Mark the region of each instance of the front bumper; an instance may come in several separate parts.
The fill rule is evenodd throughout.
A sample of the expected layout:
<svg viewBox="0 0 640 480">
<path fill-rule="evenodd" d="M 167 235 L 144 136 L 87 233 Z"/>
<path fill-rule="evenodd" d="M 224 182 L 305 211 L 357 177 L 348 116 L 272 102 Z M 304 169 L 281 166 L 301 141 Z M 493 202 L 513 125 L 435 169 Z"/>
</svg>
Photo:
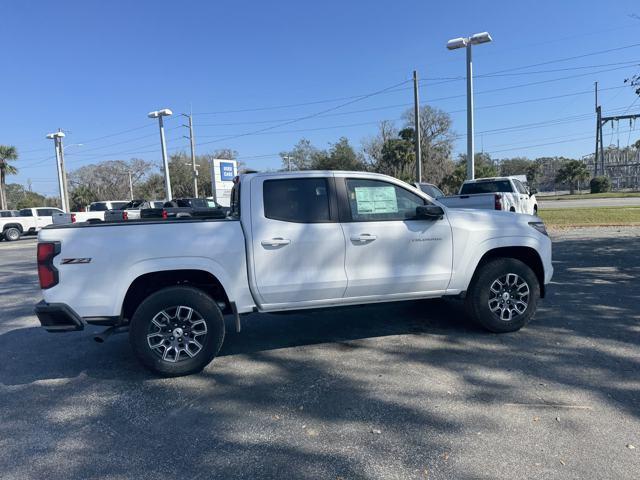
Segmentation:
<svg viewBox="0 0 640 480">
<path fill-rule="evenodd" d="M 72 309 L 68 305 L 60 303 L 47 303 L 43 300 L 36 305 L 34 310 L 43 328 L 50 332 L 63 332 L 83 330 L 85 326 L 85 321 Z"/>
</svg>

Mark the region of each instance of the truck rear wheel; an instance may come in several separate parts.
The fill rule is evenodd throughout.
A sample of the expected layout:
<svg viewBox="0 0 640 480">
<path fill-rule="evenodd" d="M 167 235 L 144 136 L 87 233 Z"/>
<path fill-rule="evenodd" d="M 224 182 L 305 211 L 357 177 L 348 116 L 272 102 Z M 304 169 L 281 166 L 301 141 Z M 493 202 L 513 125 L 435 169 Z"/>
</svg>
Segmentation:
<svg viewBox="0 0 640 480">
<path fill-rule="evenodd" d="M 6 229 L 5 229 L 3 233 L 3 236 L 6 241 L 16 241 L 20 238 L 21 234 L 20 230 L 18 228 L 14 227 L 10 227 Z"/>
<path fill-rule="evenodd" d="M 500 333 L 517 331 L 524 326 L 534 317 L 540 292 L 538 280 L 534 272 L 524 263 L 519 260 L 510 258 L 499 258 L 490 261 L 480 267 L 473 280 L 466 298 L 467 307 L 471 315 L 481 326 L 490 331 Z"/>
<path fill-rule="evenodd" d="M 210 296 L 195 288 L 178 286 L 166 288 L 152 294 L 143 301 L 137 309 L 131 321 L 129 336 L 132 349 L 137 357 L 145 367 L 163 376 L 180 376 L 199 372 L 214 359 L 222 345 L 225 333 L 224 319 L 218 306 Z"/>
</svg>

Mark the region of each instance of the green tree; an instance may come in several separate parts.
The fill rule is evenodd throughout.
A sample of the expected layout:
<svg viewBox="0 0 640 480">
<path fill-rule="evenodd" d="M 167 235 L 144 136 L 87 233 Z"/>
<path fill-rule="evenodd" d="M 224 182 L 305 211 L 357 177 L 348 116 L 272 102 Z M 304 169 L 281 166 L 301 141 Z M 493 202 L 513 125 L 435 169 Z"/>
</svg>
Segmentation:
<svg viewBox="0 0 640 480">
<path fill-rule="evenodd" d="M 144 160 L 135 158 L 128 161 L 119 160 L 102 162 L 81 167 L 69 173 L 69 182 L 71 186 L 71 191 L 81 187 L 87 187 L 94 193 L 98 200 L 124 200 L 130 198 L 129 179 L 130 173 L 135 191 L 138 184 L 144 180 L 154 165 Z"/>
<path fill-rule="evenodd" d="M 91 203 L 100 200 L 96 194 L 89 186 L 82 185 L 75 188 L 71 191 L 71 211 L 83 211 Z"/>
<path fill-rule="evenodd" d="M 319 155 L 319 151 L 308 139 L 302 138 L 293 148 L 292 150 L 279 153 L 282 160 L 282 170 L 288 170 L 290 165 L 292 170 L 306 170 L 311 169 L 315 158 Z"/>
<path fill-rule="evenodd" d="M 444 192 L 448 194 L 457 194 L 462 184 L 466 179 L 466 166 L 467 158 L 466 154 L 460 154 L 455 168 L 452 173 L 444 177 L 440 185 Z M 499 176 L 498 169 L 488 153 L 476 153 L 474 156 L 475 174 L 475 178 L 485 178 Z"/>
<path fill-rule="evenodd" d="M 504 176 L 521 175 L 525 175 L 528 168 L 534 162 L 524 157 L 514 157 L 516 158 L 504 159 L 500 160 L 499 163 L 500 175 Z"/>
<path fill-rule="evenodd" d="M 12 165 L 8 162 L 14 161 L 18 159 L 18 153 L 16 147 L 5 145 L 0 145 L 0 209 L 4 210 L 7 209 L 6 182 L 6 175 L 15 175 L 18 171 L 15 166 Z"/>
<path fill-rule="evenodd" d="M 338 170 L 359 171 L 366 170 L 367 166 L 362 156 L 357 154 L 353 148 L 349 143 L 347 138 L 341 137 L 337 143 L 333 144 L 329 150 L 318 152 L 313 161 L 312 168 L 319 170 Z"/>
<path fill-rule="evenodd" d="M 576 189 L 579 188 L 579 183 L 586 180 L 590 177 L 590 173 L 587 168 L 586 164 L 578 160 L 569 160 L 557 171 L 556 178 L 556 182 L 568 185 L 571 194 L 574 194 Z"/>
<path fill-rule="evenodd" d="M 533 188 L 537 188 L 538 179 L 542 172 L 542 167 L 541 162 L 535 160 L 531 160 L 525 157 L 516 157 L 509 159 L 504 159 L 499 161 L 500 175 L 505 176 L 522 175 L 526 175 L 529 186 Z"/>
<path fill-rule="evenodd" d="M 134 196 L 139 198 L 153 200 L 164 199 L 164 176 L 158 173 L 154 173 L 149 175 L 148 175 L 146 179 L 138 185 L 134 192 Z"/>
<path fill-rule="evenodd" d="M 376 172 L 386 174 L 410 183 L 415 180 L 415 161 L 414 138 L 414 129 L 407 128 L 400 131 L 397 138 L 392 138 L 386 141 L 382 147 L 380 159 L 373 167 Z"/>
<path fill-rule="evenodd" d="M 6 185 L 6 191 L 8 207 L 10 209 L 17 209 L 37 207 L 47 206 L 60 207 L 59 199 L 54 197 L 46 197 L 40 194 L 25 189 L 24 186 L 16 183 L 11 183 Z"/>
<path fill-rule="evenodd" d="M 451 174 L 454 168 L 454 163 L 451 157 L 456 136 L 452 129 L 453 121 L 449 114 L 440 109 L 425 105 L 420 108 L 419 114 L 420 118 L 422 169 L 423 181 L 435 184 L 440 184 L 446 175 Z M 414 114 L 413 109 L 409 109 L 402 116 L 406 128 L 415 129 Z"/>
</svg>

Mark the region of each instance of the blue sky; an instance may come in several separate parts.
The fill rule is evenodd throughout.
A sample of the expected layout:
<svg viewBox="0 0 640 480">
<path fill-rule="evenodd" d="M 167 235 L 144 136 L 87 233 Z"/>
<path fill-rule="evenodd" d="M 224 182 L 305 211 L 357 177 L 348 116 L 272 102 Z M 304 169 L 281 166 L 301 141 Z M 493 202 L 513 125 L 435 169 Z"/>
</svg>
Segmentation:
<svg viewBox="0 0 640 480">
<path fill-rule="evenodd" d="M 455 2 L 411 1 L 295 1 L 250 2 L 86 1 L 4 2 L 0 10 L 3 20 L 3 73 L 0 77 L 0 143 L 18 146 L 20 174 L 8 181 L 32 181 L 34 190 L 51 195 L 57 194 L 52 142 L 43 137 L 60 127 L 67 131 L 68 148 L 66 158 L 69 170 L 101 160 L 143 158 L 160 164 L 157 123 L 145 117 L 148 111 L 167 107 L 178 113 L 193 109 L 197 153 L 206 153 L 222 147 L 234 148 L 248 166 L 259 169 L 279 167 L 279 153 L 305 137 L 321 148 L 345 135 L 358 148 L 363 138 L 375 133 L 378 120 L 397 120 L 412 101 L 410 83 L 318 116 L 261 133 L 223 140 L 227 137 L 250 132 L 329 109 L 350 101 L 343 98 L 376 92 L 410 79 L 415 68 L 421 79 L 421 100 L 451 113 L 456 134 L 466 133 L 465 88 L 465 76 L 464 51 L 446 51 L 447 39 L 489 30 L 495 42 L 474 49 L 477 147 L 497 157 L 559 155 L 579 157 L 594 149 L 593 82 L 599 80 L 604 113 L 640 111 L 640 102 L 622 80 L 640 69 L 640 4 L 635 0 L 618 0 L 604 4 L 595 0 Z M 640 123 L 632 132 L 627 122 L 605 130 L 605 142 L 626 144 L 640 138 Z M 166 122 L 169 150 L 188 149 L 181 118 L 175 116 Z M 465 151 L 465 138 L 456 143 L 456 152 Z M 504 128 L 538 124 L 511 130 Z"/>
</svg>

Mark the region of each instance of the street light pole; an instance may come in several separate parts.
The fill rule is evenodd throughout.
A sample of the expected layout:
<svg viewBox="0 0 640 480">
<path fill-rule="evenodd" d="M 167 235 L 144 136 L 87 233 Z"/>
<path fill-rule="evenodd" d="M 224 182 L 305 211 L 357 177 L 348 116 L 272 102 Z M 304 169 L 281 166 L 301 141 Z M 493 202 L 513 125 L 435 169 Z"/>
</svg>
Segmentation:
<svg viewBox="0 0 640 480">
<path fill-rule="evenodd" d="M 164 131 L 163 117 L 172 115 L 173 112 L 169 109 L 162 109 L 162 110 L 150 112 L 148 115 L 149 118 L 158 118 L 159 122 L 160 137 L 165 181 L 165 193 L 166 201 L 170 201 L 172 198 L 172 193 L 170 179 L 169 168 L 166 147 L 166 143 Z"/>
<path fill-rule="evenodd" d="M 469 42 L 466 47 L 466 65 L 467 87 L 467 179 L 472 180 L 475 178 L 474 146 L 474 110 L 473 87 L 472 47 Z"/>
<path fill-rule="evenodd" d="M 491 42 L 492 38 L 488 32 L 481 32 L 468 37 L 456 38 L 448 41 L 447 48 L 451 50 L 462 48 L 466 48 L 466 64 L 467 86 L 467 179 L 471 180 L 475 178 L 474 158 L 474 122 L 473 81 L 472 52 L 472 46 L 475 45 Z"/>
</svg>

